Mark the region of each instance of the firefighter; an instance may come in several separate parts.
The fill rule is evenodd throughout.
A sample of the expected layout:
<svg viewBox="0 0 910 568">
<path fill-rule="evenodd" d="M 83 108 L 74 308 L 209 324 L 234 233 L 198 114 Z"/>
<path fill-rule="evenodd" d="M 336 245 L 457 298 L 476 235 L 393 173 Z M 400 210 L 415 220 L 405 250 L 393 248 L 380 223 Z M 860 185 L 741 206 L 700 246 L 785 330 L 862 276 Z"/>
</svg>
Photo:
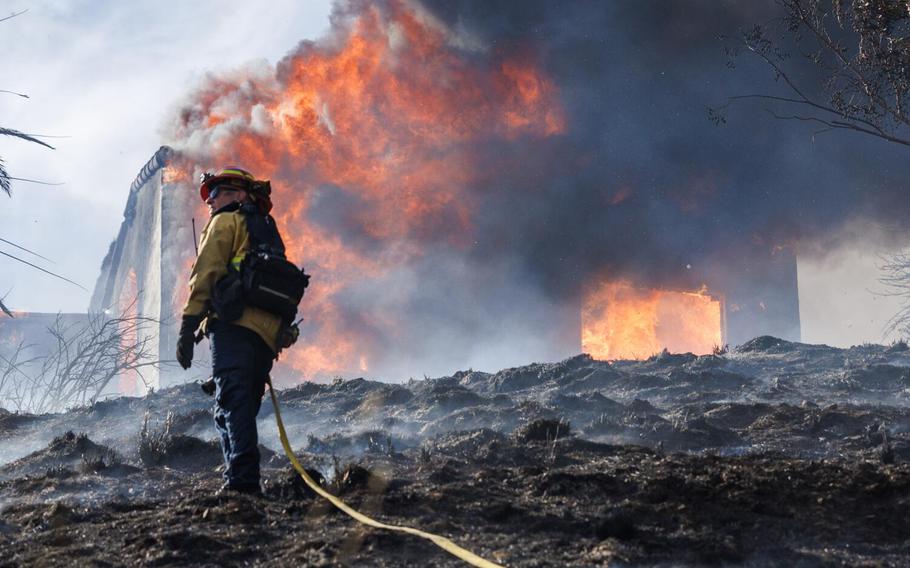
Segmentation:
<svg viewBox="0 0 910 568">
<path fill-rule="evenodd" d="M 240 304 L 235 317 L 227 318 L 217 304 L 218 288 L 231 267 L 238 267 L 251 247 L 251 234 L 248 227 L 249 211 L 254 210 L 275 225 L 268 213 L 272 206 L 268 192 L 257 191 L 262 185 L 247 171 L 231 166 L 214 175 L 205 174 L 200 187 L 201 198 L 208 205 L 211 217 L 202 232 L 198 253 L 189 281 L 190 294 L 184 308 L 177 346 L 177 360 L 184 370 L 191 366 L 198 329 L 210 339 L 215 399 L 214 422 L 219 434 L 225 462 L 223 491 L 260 495 L 260 458 L 256 419 L 272 365 L 277 353 L 283 324 L 280 316 L 253 306 Z"/>
</svg>

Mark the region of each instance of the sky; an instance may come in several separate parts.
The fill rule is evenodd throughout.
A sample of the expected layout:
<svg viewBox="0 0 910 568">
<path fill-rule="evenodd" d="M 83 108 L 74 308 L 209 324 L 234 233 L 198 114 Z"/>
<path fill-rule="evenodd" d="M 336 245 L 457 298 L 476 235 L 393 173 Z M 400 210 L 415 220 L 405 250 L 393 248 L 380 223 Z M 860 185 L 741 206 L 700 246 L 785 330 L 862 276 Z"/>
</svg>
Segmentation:
<svg viewBox="0 0 910 568">
<path fill-rule="evenodd" d="M 25 14 L 0 23 L 0 88 L 28 94 L 28 99 L 0 92 L 0 124 L 29 133 L 64 136 L 46 140 L 57 148 L 50 150 L 12 138 L 0 138 L 0 152 L 12 176 L 64 183 L 58 187 L 16 182 L 11 199 L 0 195 L 0 238 L 12 240 L 54 260 L 44 266 L 82 284 L 87 292 L 5 258 L 0 258 L 0 294 L 12 309 L 46 312 L 80 312 L 86 309 L 102 260 L 118 230 L 131 181 L 163 141 L 162 129 L 178 102 L 209 73 L 276 62 L 302 40 L 319 38 L 328 28 L 329 1 L 285 1 L 270 2 L 267 10 L 251 2 L 227 1 L 164 2 L 60 1 L 28 1 L 4 3 L 3 14 L 28 9 Z M 888 252 L 883 239 L 858 238 L 829 244 L 828 251 L 799 260 L 800 299 L 804 341 L 841 345 L 883 341 L 882 330 L 900 300 L 876 295 L 879 256 Z M 0 250 L 34 259 L 6 246 Z"/>
<path fill-rule="evenodd" d="M 900 307 L 902 299 L 884 294 L 889 291 L 878 282 L 881 257 L 889 251 L 889 247 L 872 245 L 852 244 L 834 247 L 826 257 L 800 260 L 798 269 L 802 331 L 803 341 L 841 346 L 847 346 L 867 342 L 878 343 L 898 340 L 898 334 L 884 335 L 883 328 Z"/>
<path fill-rule="evenodd" d="M 12 310 L 48 312 L 85 312 L 104 256 L 120 225 L 130 183 L 162 142 L 161 129 L 176 103 L 208 73 L 266 62 L 274 64 L 303 39 L 316 39 L 328 29 L 329 0 L 274 0 L 266 5 L 245 1 L 198 1 L 25 0 L 0 3 L 0 17 L 27 9 L 27 13 L 0 23 L 0 89 L 27 94 L 29 99 L 0 92 L 0 125 L 28 133 L 66 137 L 47 139 L 54 151 L 10 137 L 0 137 L 0 153 L 11 176 L 61 183 L 54 187 L 14 181 L 12 198 L 0 194 L 0 236 L 54 260 L 42 265 L 83 285 L 87 292 L 4 257 L 0 261 L 0 296 Z M 7 245 L 1 250 L 32 262 L 36 259 Z"/>
</svg>

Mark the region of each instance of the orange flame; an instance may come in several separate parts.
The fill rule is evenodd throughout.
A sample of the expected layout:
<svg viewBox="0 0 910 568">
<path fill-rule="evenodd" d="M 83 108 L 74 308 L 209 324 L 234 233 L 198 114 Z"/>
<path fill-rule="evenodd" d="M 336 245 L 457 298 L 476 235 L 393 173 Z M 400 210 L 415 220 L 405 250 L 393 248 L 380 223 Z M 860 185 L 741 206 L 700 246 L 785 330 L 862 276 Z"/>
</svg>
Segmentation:
<svg viewBox="0 0 910 568">
<path fill-rule="evenodd" d="M 135 270 L 131 268 L 128 273 L 119 298 L 119 312 L 123 318 L 135 318 L 139 314 L 138 297 L 139 291 L 137 277 Z M 127 395 L 138 395 L 140 379 L 136 370 L 125 370 L 118 376 L 118 392 Z M 120 340 L 123 347 L 128 348 L 136 344 L 139 340 L 134 329 L 125 328 L 122 332 Z"/>
<path fill-rule="evenodd" d="M 376 359 L 377 343 L 361 326 L 348 324 L 340 295 L 351 287 L 386 276 L 420 258 L 429 242 L 464 250 L 471 244 L 472 218 L 477 204 L 468 189 L 499 174 L 481 163 L 479 145 L 490 140 L 541 139 L 564 132 L 565 122 L 553 83 L 536 68 L 534 58 L 526 53 L 492 53 L 493 65 L 483 64 L 453 46 L 446 31 L 402 0 L 391 0 L 380 7 L 365 4 L 354 18 L 341 19 L 344 32 L 321 44 L 306 43 L 279 64 L 277 77 L 246 76 L 215 80 L 181 114 L 175 146 L 209 168 L 236 163 L 273 182 L 275 211 L 291 259 L 305 264 L 314 279 L 301 308 L 308 321 L 302 341 L 281 358 L 306 376 L 362 372 Z M 374 307 L 359 317 L 389 331 L 407 324 L 405 315 Z M 322 199 L 336 200 L 341 210 L 337 219 L 317 224 L 312 213 Z M 371 243 L 368 247 L 351 243 L 350 233 Z M 199 139 L 210 144 L 194 155 L 192 149 Z"/>
<path fill-rule="evenodd" d="M 589 290 L 584 297 L 582 312 L 582 350 L 597 359 L 609 360 L 622 359 L 642 359 L 657 353 L 665 348 L 672 352 L 711 353 L 714 347 L 723 344 L 723 302 L 709 294 L 706 288 L 692 292 L 640 289 L 625 281 L 603 283 Z"/>
</svg>

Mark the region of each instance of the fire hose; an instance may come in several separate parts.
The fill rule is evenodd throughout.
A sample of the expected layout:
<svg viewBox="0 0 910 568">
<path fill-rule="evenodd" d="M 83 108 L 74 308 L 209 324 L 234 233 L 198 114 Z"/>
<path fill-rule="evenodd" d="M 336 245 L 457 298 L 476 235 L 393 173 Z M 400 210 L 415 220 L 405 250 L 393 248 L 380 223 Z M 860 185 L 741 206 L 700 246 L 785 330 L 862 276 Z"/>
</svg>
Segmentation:
<svg viewBox="0 0 910 568">
<path fill-rule="evenodd" d="M 308 474 L 298 460 L 289 443 L 281 415 L 277 398 L 274 389 L 269 381 L 269 390 L 274 410 L 281 443 L 288 459 L 309 488 L 328 501 L 337 508 L 362 524 L 375 528 L 413 535 L 430 541 L 440 548 L 473 566 L 484 568 L 503 568 L 502 566 L 481 557 L 459 546 L 449 539 L 438 535 L 410 527 L 383 523 L 365 515 L 349 506 L 338 497 L 328 492 Z"/>
</svg>

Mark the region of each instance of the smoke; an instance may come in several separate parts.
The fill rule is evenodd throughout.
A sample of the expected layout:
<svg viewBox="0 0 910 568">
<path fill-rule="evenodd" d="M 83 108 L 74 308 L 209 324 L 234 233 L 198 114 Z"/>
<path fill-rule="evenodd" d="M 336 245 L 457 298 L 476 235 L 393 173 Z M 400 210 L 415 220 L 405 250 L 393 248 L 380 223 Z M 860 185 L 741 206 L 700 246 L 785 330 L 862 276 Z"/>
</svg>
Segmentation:
<svg viewBox="0 0 910 568">
<path fill-rule="evenodd" d="M 723 105 L 730 96 L 750 94 L 787 94 L 763 63 L 740 56 L 736 69 L 727 70 L 723 36 L 736 36 L 739 30 L 780 15 L 773 4 L 689 0 L 685 2 L 554 2 L 429 2 L 432 11 L 449 26 L 469 29 L 485 43 L 510 46 L 533 42 L 541 55 L 543 66 L 559 87 L 567 114 L 567 135 L 552 159 L 541 163 L 538 201 L 519 221 L 505 226 L 506 238 L 519 243 L 533 272 L 548 281 L 584 280 L 608 267 L 613 272 L 652 273 L 685 260 L 694 264 L 720 244 L 729 248 L 760 239 L 770 244 L 811 246 L 815 241 L 836 238 L 845 224 L 858 218 L 883 224 L 902 236 L 906 234 L 908 203 L 905 197 L 907 166 L 901 148 L 851 133 L 813 134 L 818 127 L 773 119 L 760 104 L 744 103 L 730 108 L 727 125 L 718 127 L 706 118 L 706 107 Z M 787 64 L 808 90 L 819 88 L 814 70 L 797 53 Z M 566 180 L 553 161 L 572 161 L 575 174 Z M 523 188 L 514 187 L 497 197 L 508 204 Z M 613 198 L 625 190 L 629 196 L 613 206 Z"/>
<path fill-rule="evenodd" d="M 705 111 L 735 95 L 782 92 L 767 67 L 744 58 L 730 71 L 720 37 L 777 15 L 773 4 L 691 0 L 687 2 L 403 1 L 349 1 L 336 4 L 331 35 L 318 42 L 302 42 L 274 70 L 258 67 L 212 77 L 182 103 L 168 132 L 169 142 L 199 168 L 238 163 L 274 180 L 280 221 L 294 250 L 314 275 L 314 297 L 308 299 L 308 349 L 297 367 L 308 373 L 367 372 L 397 379 L 417 372 L 442 373 L 479 363 L 493 367 L 568 354 L 566 324 L 584 284 L 606 277 L 698 286 L 698 278 L 748 251 L 786 246 L 818 251 L 848 223 L 874 222 L 903 237 L 908 227 L 904 182 L 908 168 L 899 148 L 856 135 L 836 133 L 813 135 L 812 127 L 773 119 L 753 103 L 732 106 L 725 126 L 714 126 Z M 812 70 L 794 58 L 797 80 L 814 81 Z"/>
</svg>

